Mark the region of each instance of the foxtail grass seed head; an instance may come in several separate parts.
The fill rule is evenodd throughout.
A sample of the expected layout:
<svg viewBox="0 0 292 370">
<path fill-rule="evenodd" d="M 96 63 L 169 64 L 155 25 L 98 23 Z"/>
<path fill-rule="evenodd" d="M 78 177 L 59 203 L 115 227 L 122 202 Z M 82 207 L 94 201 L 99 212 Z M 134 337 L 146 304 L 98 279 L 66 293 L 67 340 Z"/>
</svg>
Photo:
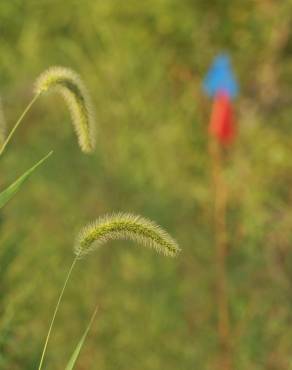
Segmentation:
<svg viewBox="0 0 292 370">
<path fill-rule="evenodd" d="M 2 146 L 5 141 L 6 135 L 6 122 L 3 109 L 2 101 L 0 98 L 0 146 Z"/>
<path fill-rule="evenodd" d="M 86 88 L 80 76 L 72 70 L 67 68 L 56 66 L 58 67 L 51 67 L 40 75 L 36 81 L 34 92 L 38 95 L 51 91 L 57 91 L 62 95 L 70 111 L 74 128 L 75 128 L 80 146 L 83 152 L 89 153 L 93 151 L 95 146 L 95 131 L 91 100 Z"/>
<path fill-rule="evenodd" d="M 144 246 L 153 248 L 158 252 L 168 256 L 175 256 L 181 250 L 175 240 L 165 231 L 159 226 L 153 222 L 140 216 L 122 213 L 118 213 L 109 216 L 105 216 L 86 226 L 81 230 L 77 238 L 74 251 L 77 256 L 81 257 L 91 252 L 111 240 L 123 239 L 128 240 L 132 240 Z"/>
</svg>

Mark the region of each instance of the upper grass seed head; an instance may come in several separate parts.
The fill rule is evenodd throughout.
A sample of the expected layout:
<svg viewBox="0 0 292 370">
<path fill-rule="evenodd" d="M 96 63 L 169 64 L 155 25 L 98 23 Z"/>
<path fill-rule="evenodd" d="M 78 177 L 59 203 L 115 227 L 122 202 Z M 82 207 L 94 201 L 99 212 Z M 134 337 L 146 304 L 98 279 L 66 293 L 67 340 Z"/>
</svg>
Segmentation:
<svg viewBox="0 0 292 370">
<path fill-rule="evenodd" d="M 39 95 L 49 91 L 57 91 L 62 95 L 70 111 L 74 127 L 77 134 L 79 144 L 83 152 L 89 153 L 93 151 L 95 146 L 95 138 L 94 121 L 92 111 L 92 104 L 86 88 L 78 74 L 70 69 L 62 67 L 51 67 L 41 74 L 36 81 L 34 90 L 35 94 Z"/>
<path fill-rule="evenodd" d="M 99 218 L 98 220 L 84 227 L 78 235 L 75 246 L 75 254 L 80 257 L 89 253 L 109 241 L 120 239 L 132 240 L 144 246 L 153 248 L 158 252 L 168 256 L 175 256 L 180 250 L 179 246 L 173 238 L 169 234 L 156 224 L 153 222 L 140 216 L 129 214 L 120 213 Z"/>
</svg>

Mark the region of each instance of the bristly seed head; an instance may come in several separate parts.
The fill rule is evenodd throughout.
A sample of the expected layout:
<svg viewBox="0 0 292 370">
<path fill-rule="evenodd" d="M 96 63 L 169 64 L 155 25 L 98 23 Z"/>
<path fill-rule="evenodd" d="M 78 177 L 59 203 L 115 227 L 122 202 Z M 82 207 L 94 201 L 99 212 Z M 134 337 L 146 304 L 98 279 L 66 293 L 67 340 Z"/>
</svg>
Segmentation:
<svg viewBox="0 0 292 370">
<path fill-rule="evenodd" d="M 175 256 L 180 250 L 179 246 L 173 238 L 169 234 L 156 224 L 149 220 L 136 215 L 121 213 L 120 213 L 109 216 L 101 217 L 96 221 L 84 227 L 79 234 L 77 238 L 74 250 L 77 256 L 81 257 L 91 252 L 100 246 L 111 240 L 123 239 L 132 240 L 144 246 L 153 248 L 158 252 L 168 256 Z"/>
<path fill-rule="evenodd" d="M 81 79 L 77 73 L 70 69 L 62 67 L 51 67 L 41 74 L 36 81 L 34 92 L 39 95 L 48 91 L 57 91 L 62 95 L 70 111 L 74 127 L 77 134 L 79 143 L 82 151 L 89 153 L 93 151 L 95 146 L 95 131 L 91 100 L 87 92 L 87 90 Z"/>
</svg>

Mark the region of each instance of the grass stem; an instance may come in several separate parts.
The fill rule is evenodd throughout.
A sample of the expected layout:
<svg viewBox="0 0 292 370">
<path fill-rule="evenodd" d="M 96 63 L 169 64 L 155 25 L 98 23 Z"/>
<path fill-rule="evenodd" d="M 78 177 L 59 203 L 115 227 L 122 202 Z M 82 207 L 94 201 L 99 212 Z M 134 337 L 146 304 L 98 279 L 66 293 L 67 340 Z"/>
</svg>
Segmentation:
<svg viewBox="0 0 292 370">
<path fill-rule="evenodd" d="M 75 265 L 78 259 L 78 254 L 74 259 L 72 264 L 69 270 L 65 281 L 61 291 L 51 320 L 49 328 L 44 345 L 39 365 L 38 370 L 41 370 L 43 365 L 44 360 L 48 344 L 51 334 L 52 329 L 55 321 L 56 316 L 60 306 L 66 287 L 71 275 Z"/>
</svg>

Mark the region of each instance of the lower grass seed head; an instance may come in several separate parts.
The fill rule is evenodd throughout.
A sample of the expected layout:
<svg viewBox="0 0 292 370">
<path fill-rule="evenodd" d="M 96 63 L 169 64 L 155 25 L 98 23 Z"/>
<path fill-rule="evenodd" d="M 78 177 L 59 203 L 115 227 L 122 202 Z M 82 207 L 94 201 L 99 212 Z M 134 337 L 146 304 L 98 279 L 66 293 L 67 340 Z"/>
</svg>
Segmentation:
<svg viewBox="0 0 292 370">
<path fill-rule="evenodd" d="M 77 134 L 79 143 L 81 148 L 84 152 L 89 153 L 93 151 L 95 146 L 95 136 L 94 121 L 92 111 L 92 104 L 86 88 L 78 74 L 70 69 L 62 67 L 51 67 L 41 74 L 36 81 L 34 92 L 39 95 L 49 91 L 57 91 L 62 95 L 70 111 L 74 128 Z"/>
<path fill-rule="evenodd" d="M 77 238 L 75 246 L 75 254 L 80 257 L 81 257 L 89 253 L 111 240 L 123 239 L 132 240 L 144 246 L 153 248 L 158 252 L 168 256 L 175 256 L 180 250 L 179 246 L 171 236 L 159 226 L 153 222 L 140 216 L 122 213 L 118 213 L 100 218 L 96 221 L 84 227 L 80 232 Z"/>
</svg>

